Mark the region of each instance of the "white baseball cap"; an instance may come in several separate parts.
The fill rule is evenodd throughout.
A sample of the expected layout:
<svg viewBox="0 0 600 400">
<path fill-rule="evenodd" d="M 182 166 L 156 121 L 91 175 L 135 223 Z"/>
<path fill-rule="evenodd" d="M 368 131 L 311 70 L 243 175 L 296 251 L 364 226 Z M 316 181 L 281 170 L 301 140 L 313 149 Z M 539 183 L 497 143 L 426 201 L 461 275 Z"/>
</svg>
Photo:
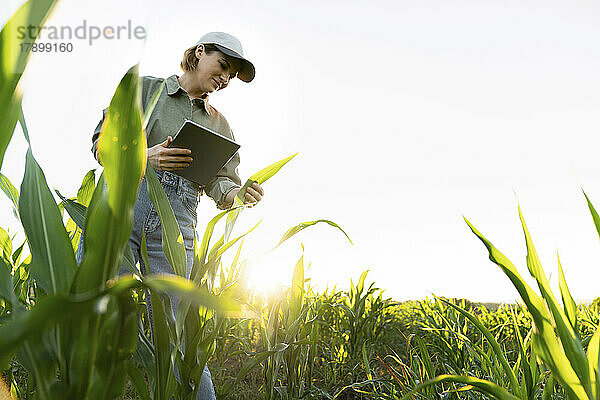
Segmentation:
<svg viewBox="0 0 600 400">
<path fill-rule="evenodd" d="M 241 68 L 237 75 L 238 78 L 245 82 L 249 82 L 253 80 L 255 76 L 255 68 L 253 64 L 243 56 L 243 49 L 240 41 L 232 35 L 224 32 L 209 32 L 201 37 L 196 46 L 200 44 L 210 44 L 215 46 L 223 53 L 229 56 L 241 60 Z"/>
</svg>

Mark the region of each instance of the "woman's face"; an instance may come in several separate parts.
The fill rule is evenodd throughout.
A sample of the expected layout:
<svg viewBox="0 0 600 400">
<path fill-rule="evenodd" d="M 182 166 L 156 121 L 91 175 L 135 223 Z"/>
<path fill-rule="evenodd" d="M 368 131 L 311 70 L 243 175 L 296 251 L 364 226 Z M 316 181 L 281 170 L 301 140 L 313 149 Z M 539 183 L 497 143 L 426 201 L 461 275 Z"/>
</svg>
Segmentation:
<svg viewBox="0 0 600 400">
<path fill-rule="evenodd" d="M 240 61 L 224 54 L 219 51 L 215 51 L 208 53 L 204 51 L 204 46 L 199 45 L 195 52 L 198 59 L 198 64 L 196 68 L 193 72 L 198 89 L 205 93 L 210 93 L 215 91 L 224 89 L 228 85 L 229 81 L 237 75 L 240 67 Z"/>
</svg>

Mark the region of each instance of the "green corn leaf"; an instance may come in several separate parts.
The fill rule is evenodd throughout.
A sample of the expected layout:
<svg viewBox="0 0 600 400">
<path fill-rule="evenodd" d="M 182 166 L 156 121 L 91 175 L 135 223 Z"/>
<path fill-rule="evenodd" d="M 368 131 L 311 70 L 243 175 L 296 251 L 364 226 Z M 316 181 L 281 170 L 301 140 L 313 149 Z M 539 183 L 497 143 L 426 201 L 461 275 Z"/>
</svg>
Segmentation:
<svg viewBox="0 0 600 400">
<path fill-rule="evenodd" d="M 274 249 L 280 246 L 284 242 L 290 238 L 294 235 L 305 229 L 309 227 L 317 224 L 321 222 L 325 223 L 338 229 L 343 233 L 351 244 L 353 244 L 352 241 L 346 232 L 337 224 L 331 221 L 323 219 L 319 219 L 314 221 L 304 222 L 297 225 L 287 230 L 279 242 L 274 248 Z"/>
<path fill-rule="evenodd" d="M 133 361 L 127 362 L 127 373 L 137 393 L 141 398 L 141 400 L 151 400 L 151 396 L 148 389 L 144 376 L 144 374 L 141 369 L 137 367 Z"/>
<path fill-rule="evenodd" d="M 188 317 L 188 311 L 191 305 L 190 301 L 183 299 L 180 303 L 176 311 L 175 320 L 175 334 L 178 339 L 182 337 L 183 328 L 186 321 Z M 195 234 L 193 238 L 194 253 L 195 255 L 191 273 L 190 282 L 194 282 L 197 286 L 201 286 L 200 282 L 201 278 L 196 282 L 194 278 L 196 271 L 196 269 L 200 263 L 198 259 L 197 252 L 198 246 L 196 236 Z M 186 373 L 183 370 L 182 373 Z"/>
<path fill-rule="evenodd" d="M 227 286 L 234 281 L 234 277 L 237 273 L 239 277 L 241 266 L 238 270 L 239 257 L 240 259 L 241 252 L 243 245 L 243 240 L 242 240 L 234 257 L 228 271 L 227 278 L 225 282 L 222 286 L 223 287 Z"/>
<path fill-rule="evenodd" d="M 137 192 L 146 164 L 146 139 L 142 127 L 141 105 L 139 97 L 137 66 L 133 66 L 125 75 L 119 84 L 107 112 L 98 143 L 99 156 L 104 166 L 104 170 L 93 193 L 86 216 L 84 245 L 86 250 L 77 277 L 76 291 L 84 291 L 96 289 L 105 285 L 106 281 L 117 274 L 131 232 L 133 220 L 133 208 L 137 196 Z"/>
<path fill-rule="evenodd" d="M 598 327 L 588 345 L 587 354 L 589 364 L 590 378 L 590 382 L 592 389 L 593 398 L 598 399 L 600 395 L 600 367 L 599 363 L 600 359 L 600 327 Z"/>
<path fill-rule="evenodd" d="M 226 281 L 227 277 L 224 265 L 223 266 L 221 262 L 219 277 L 219 288 L 224 288 L 226 285 Z"/>
<path fill-rule="evenodd" d="M 264 168 L 251 176 L 245 183 L 236 196 L 233 205 L 235 207 L 240 207 L 235 209 L 228 215 L 224 235 L 225 241 L 228 241 L 234 225 L 242 209 L 240 206 L 243 206 L 246 192 L 246 189 L 251 186 L 255 182 L 261 184 L 268 180 L 280 170 L 287 163 L 299 153 L 295 153 L 295 154 L 276 162 Z"/>
<path fill-rule="evenodd" d="M 6 195 L 10 199 L 13 204 L 13 212 L 16 218 L 19 219 L 18 210 L 19 194 L 17 190 L 6 176 L 0 173 L 0 188 Z"/>
<path fill-rule="evenodd" d="M 109 281 L 107 289 L 100 291 L 91 291 L 85 294 L 78 294 L 72 297 L 79 298 L 92 296 L 98 299 L 92 312 L 83 313 L 61 325 L 60 345 L 64 350 L 65 365 L 60 366 L 61 370 L 77 371 L 71 375 L 69 394 L 61 396 L 68 398 L 83 398 L 92 400 L 111 399 L 118 395 L 123 386 L 125 375 L 124 364 L 135 348 L 137 313 L 130 297 L 130 289 L 141 287 L 141 283 L 132 277 L 125 276 L 120 279 Z M 109 388 L 101 387 L 104 382 Z M 86 357 L 80 356 L 87 353 Z"/>
<path fill-rule="evenodd" d="M 506 389 L 492 382 L 474 377 L 454 375 L 441 375 L 418 385 L 410 394 L 403 397 L 403 400 L 411 397 L 413 393 L 426 387 L 446 382 L 459 383 L 472 386 L 473 389 L 480 392 L 494 397 L 499 400 L 522 400 L 507 391 Z"/>
<path fill-rule="evenodd" d="M 280 343 L 269 350 L 254 354 L 250 359 L 246 361 L 238 373 L 236 379 L 236 383 L 242 380 L 248 373 L 256 368 L 260 364 L 264 362 L 270 357 L 280 352 L 284 351 L 288 349 L 289 345 L 285 343 Z"/>
<path fill-rule="evenodd" d="M 59 191 L 55 191 L 62 200 L 62 203 L 67 211 L 72 220 L 74 221 L 78 228 L 83 229 L 85 222 L 85 216 L 87 212 L 87 208 L 83 205 L 77 202 L 75 202 L 62 196 Z M 136 267 L 135 259 L 132 251 L 129 246 L 125 246 L 123 255 L 122 260 L 123 265 L 133 274 L 140 274 Z"/>
<path fill-rule="evenodd" d="M 17 300 L 14 293 L 12 281 L 13 279 L 11 273 L 11 266 L 4 260 L 0 257 L 0 297 L 5 299 L 9 303 L 15 305 L 17 304 Z"/>
<path fill-rule="evenodd" d="M 18 266 L 20 262 L 20 260 L 24 246 L 26 241 L 25 241 L 13 252 L 12 257 L 12 261 L 15 266 Z"/>
<path fill-rule="evenodd" d="M 84 177 L 80 186 L 77 193 L 77 203 L 78 203 L 88 208 L 92 196 L 95 189 L 95 169 L 91 169 L 93 170 L 88 171 Z"/>
<path fill-rule="evenodd" d="M 251 186 L 253 182 L 257 182 L 258 184 L 262 184 L 273 176 L 286 164 L 299 153 L 296 153 L 272 164 L 266 167 L 252 175 L 247 181 L 245 186 L 247 187 Z M 243 202 L 244 197 L 238 194 L 238 199 Z"/>
<path fill-rule="evenodd" d="M 42 26 L 52 12 L 58 1 L 54 0 L 28 0 L 13 15 L 5 25 L 0 33 L 0 41 L 3 57 L 0 66 L 0 70 L 3 74 L 3 77 L 11 77 L 18 80 L 24 71 L 31 53 L 31 52 L 20 51 L 20 43 L 27 42 L 34 42 L 41 30 L 35 30 L 33 36 L 29 30 L 27 35 L 21 35 L 18 28 L 21 26 L 27 26 L 32 25 L 36 27 Z M 11 83 L 16 86 L 17 82 L 3 82 L 4 84 Z"/>
<path fill-rule="evenodd" d="M 522 214 L 519 207 L 519 213 L 525 237 L 527 249 L 527 262 L 528 268 L 531 274 L 536 280 L 542 295 L 553 316 L 563 349 L 571 365 L 588 394 L 590 393 L 588 364 L 586 356 L 580 341 L 572 326 L 564 312 L 560 307 L 550 288 L 550 285 L 540 263 L 538 256 L 527 228 Z"/>
<path fill-rule="evenodd" d="M 19 204 L 22 223 L 27 237 L 32 256 L 31 272 L 44 290 L 49 293 L 57 293 L 67 291 L 71 285 L 76 268 L 76 264 L 71 243 L 62 221 L 60 213 L 53 197 L 48 187 L 43 173 L 32 154 L 31 148 L 29 148 L 26 157 L 25 175 L 21 187 L 21 194 Z M 20 122 L 26 131 L 25 120 L 21 118 Z"/>
<path fill-rule="evenodd" d="M 563 270 L 558 254 L 557 255 L 558 266 L 559 280 L 559 285 L 564 311 L 567 317 L 573 331 L 578 338 L 576 322 L 577 324 L 577 307 L 568 287 L 565 279 Z"/>
<path fill-rule="evenodd" d="M 584 190 L 583 193 L 586 199 L 588 207 L 592 216 L 593 221 L 597 231 L 600 237 L 600 217 L 593 206 L 589 198 L 585 192 Z"/>
<path fill-rule="evenodd" d="M 588 397 L 575 372 L 556 338 L 550 317 L 543 301 L 523 279 L 510 260 L 499 251 L 465 218 L 467 224 L 475 235 L 483 242 L 488 251 L 490 260 L 500 267 L 514 285 L 533 318 L 537 331 L 533 338 L 534 350 L 549 367 L 572 398 L 584 399 Z"/>
<path fill-rule="evenodd" d="M 169 386 L 170 376 L 172 373 L 170 353 L 171 355 L 171 340 L 167 317 L 164 303 L 159 292 L 151 289 L 150 292 L 150 297 L 152 309 L 152 328 L 155 358 L 155 372 L 153 393 L 155 399 L 162 400 L 166 400 L 170 398 Z M 141 253 L 144 265 L 149 266 L 147 251 L 145 233 L 142 235 Z"/>
<path fill-rule="evenodd" d="M 12 253 L 12 242 L 9 235 L 4 229 L 0 227 L 0 257 L 4 257 L 8 262 L 10 262 Z"/>
<path fill-rule="evenodd" d="M 185 346 L 189 349 L 199 349 L 202 338 L 203 324 L 200 319 L 199 308 L 190 304 L 182 305 L 187 300 L 183 300 L 178 310 L 178 314 L 185 312 L 184 322 L 185 328 L 183 331 L 185 338 Z M 194 368 L 198 363 L 198 351 L 191 351 L 189 350 L 184 352 L 183 357 L 178 356 L 182 353 L 177 352 L 177 359 L 183 383 L 183 387 L 186 392 L 194 389 L 187 383 L 192 380 L 200 382 L 192 378 Z M 178 335 L 181 336 L 181 331 Z"/>
<path fill-rule="evenodd" d="M 140 273 L 136 267 L 136 264 L 134 256 L 132 251 L 130 247 L 126 245 L 124 252 L 122 261 L 124 266 L 133 274 L 135 275 L 139 275 Z"/>
<path fill-rule="evenodd" d="M 83 229 L 85 224 L 85 217 L 87 212 L 87 208 L 83 205 L 78 202 L 72 200 L 64 197 L 58 190 L 55 190 L 56 193 L 62 201 L 61 202 L 67 212 L 78 228 Z"/>
<path fill-rule="evenodd" d="M 197 250 L 197 256 L 203 264 L 205 263 L 208 252 L 208 249 L 213 232 L 217 222 L 224 216 L 229 213 L 229 209 L 221 212 L 217 215 L 211 219 L 207 225 L 204 232 L 203 239 L 200 244 Z"/>
<path fill-rule="evenodd" d="M 209 334 L 201 340 L 197 347 L 197 357 L 190 374 L 190 382 L 200 382 L 203 374 L 204 368 L 207 363 L 209 358 L 214 354 L 216 347 L 215 341 L 218 333 L 218 329 L 215 329 Z M 194 389 L 192 399 L 197 398 L 197 392 L 200 385 L 196 384 Z"/>
<path fill-rule="evenodd" d="M 144 112 L 143 129 L 146 130 L 149 120 L 161 94 L 165 85 L 164 84 L 160 86 L 160 88 L 156 90 L 149 104 Z"/>
<path fill-rule="evenodd" d="M 142 127 L 141 106 L 139 88 L 138 65 L 130 69 L 121 81 L 110 104 L 102 129 L 98 143 L 98 152 L 104 166 L 104 174 L 109 191 L 108 196 L 108 204 L 113 214 L 118 216 L 131 214 L 130 209 L 123 206 L 135 203 L 137 192 L 146 164 L 146 139 Z"/>
<path fill-rule="evenodd" d="M 171 351 L 171 342 L 167 320 L 165 306 L 158 293 L 151 292 L 151 300 L 153 316 L 152 326 L 153 330 L 156 362 L 155 368 L 156 374 L 154 382 L 154 391 L 155 399 L 166 400 L 170 399 L 169 382 L 171 379 L 172 370 L 170 357 Z"/>
<path fill-rule="evenodd" d="M 182 234 L 166 194 L 154 170 L 148 160 L 146 168 L 146 178 L 148 195 L 157 212 L 161 222 L 162 230 L 162 249 L 169 263 L 177 275 L 182 277 L 186 277 L 186 252 Z"/>
<path fill-rule="evenodd" d="M 56 391 L 58 385 L 55 385 L 57 368 L 56 363 L 50 352 L 41 342 L 37 342 L 33 340 L 28 340 L 23 343 L 21 347 L 17 352 L 17 357 L 22 364 L 31 374 L 34 378 L 36 383 L 36 396 L 41 400 L 58 398 Z"/>
<path fill-rule="evenodd" d="M 416 335 L 414 337 L 416 341 L 420 356 L 418 359 L 421 364 L 423 369 L 426 374 L 427 375 L 419 379 L 422 381 L 435 378 L 435 369 L 432 362 L 431 357 L 424 342 L 420 336 Z M 431 398 L 437 397 L 437 393 L 433 387 L 426 388 L 427 395 Z"/>
<path fill-rule="evenodd" d="M 304 302 L 304 267 L 303 254 L 297 262 L 293 272 L 292 283 L 290 291 L 290 295 L 289 299 L 290 303 L 290 321 L 296 321 L 300 315 Z M 304 247 L 302 250 L 304 251 Z"/>
<path fill-rule="evenodd" d="M 535 334 L 532 339 L 532 349 L 545 363 L 551 370 L 553 375 L 561 384 L 566 393 L 568 398 L 587 400 L 592 400 L 586 392 L 586 388 L 580 381 L 567 358 L 564 354 L 564 350 L 557 345 L 552 344 L 541 335 Z M 558 360 L 552 358 L 554 354 L 560 354 Z"/>
<path fill-rule="evenodd" d="M 154 387 L 153 382 L 155 375 L 156 377 L 155 364 L 155 356 L 154 347 L 151 341 L 149 340 L 144 332 L 144 328 L 141 321 L 138 318 L 138 344 L 133 358 L 136 363 L 141 366 L 141 369 L 145 372 L 150 384 L 150 391 Z"/>
<path fill-rule="evenodd" d="M 367 377 L 369 380 L 373 380 L 373 374 L 370 366 L 367 348 L 367 343 L 363 342 L 361 350 L 362 355 L 363 367 L 366 372 Z M 373 390 L 377 390 L 375 386 L 375 384 L 373 384 Z"/>
<path fill-rule="evenodd" d="M 0 358 L 3 358 L 13 353 L 26 340 L 34 338 L 38 336 L 54 324 L 63 322 L 91 312 L 96 302 L 96 297 L 86 300 L 74 300 L 61 294 L 59 295 L 50 295 L 40 298 L 36 304 L 30 311 L 21 313 L 15 316 L 0 327 Z"/>
<path fill-rule="evenodd" d="M 74 292 L 85 292 L 89 290 L 95 290 L 105 282 L 108 278 L 111 270 L 116 270 L 116 260 L 106 256 L 110 248 L 115 246 L 113 241 L 117 238 L 114 234 L 108 237 L 108 232 L 102 232 L 109 230 L 117 230 L 118 228 L 114 226 L 117 222 L 110 212 L 107 205 L 108 191 L 104 179 L 104 175 L 101 174 L 97 185 L 90 202 L 90 206 L 86 212 L 84 244 L 85 252 L 75 278 L 75 283 Z M 101 220 L 107 225 L 100 225 Z M 104 233 L 103 238 L 98 234 Z M 86 261 L 87 257 L 91 259 Z"/>
<path fill-rule="evenodd" d="M 259 226 L 262 221 L 263 220 L 261 220 L 250 229 L 243 234 L 239 236 L 225 244 L 219 247 L 214 253 L 214 255 L 210 254 L 209 255 L 209 261 L 214 258 L 214 259 L 218 259 L 231 247 L 236 243 L 241 240 L 247 235 L 253 231 Z"/>
<path fill-rule="evenodd" d="M 542 396 L 542 400 L 552 400 L 554 391 L 555 380 L 551 374 L 548 377 L 543 389 Z"/>
<path fill-rule="evenodd" d="M 427 379 L 433 379 L 435 376 L 435 370 L 429 352 L 426 347 L 425 343 L 421 337 L 414 335 L 415 339 L 417 343 L 418 349 L 421 356 L 420 359 L 424 366 L 427 374 Z"/>
<path fill-rule="evenodd" d="M 460 307 L 442 298 L 437 298 L 443 303 L 457 311 L 473 324 L 484 336 L 493 350 L 497 360 L 501 363 L 504 373 L 508 376 L 512 393 L 520 393 L 521 389 L 513 370 L 510 367 L 503 351 L 491 332 L 485 327 L 477 317 Z"/>
<path fill-rule="evenodd" d="M 234 312 L 240 310 L 240 306 L 234 301 L 223 296 L 216 296 L 212 294 L 204 287 L 199 287 L 188 279 L 173 275 L 167 274 L 156 274 L 146 277 L 143 281 L 144 285 L 153 291 L 164 293 L 174 294 L 194 304 L 199 305 L 221 312 Z"/>
<path fill-rule="evenodd" d="M 348 389 L 354 389 L 356 392 L 361 393 L 368 393 L 363 391 L 359 390 L 359 388 L 377 383 L 377 380 L 364 380 L 366 381 L 357 382 L 353 383 L 342 388 L 332 397 L 330 398 L 333 400 L 338 399 L 342 393 L 343 393 Z M 380 397 L 387 400 L 392 400 L 392 398 L 390 397 Z"/>
<path fill-rule="evenodd" d="M 81 231 L 82 233 L 85 223 L 85 217 L 87 210 L 87 206 L 84 205 L 70 199 L 65 198 L 58 190 L 54 190 L 62 201 L 59 205 L 64 207 L 69 215 L 70 218 L 66 226 L 67 231 L 71 237 L 71 242 L 75 252 L 77 252 L 77 249 L 80 243 Z M 87 187 L 79 189 L 80 197 L 89 204 L 90 199 L 87 199 L 87 190 L 90 190 L 89 182 L 85 182 L 90 174 L 89 172 L 83 182 Z M 92 192 L 95 186 L 93 171 L 92 169 L 91 179 L 93 187 L 91 188 Z"/>
<path fill-rule="evenodd" d="M 224 216 L 236 208 L 223 211 L 211 219 L 207 225 L 201 242 L 199 247 L 195 244 L 194 261 L 190 278 L 192 280 L 197 284 L 199 284 L 207 270 L 206 268 L 208 249 L 215 227 L 218 221 Z"/>
<path fill-rule="evenodd" d="M 262 324 L 264 329 L 263 336 L 264 339 L 267 340 L 268 346 L 264 346 L 269 350 L 273 344 L 277 342 L 277 330 L 279 326 L 279 317 L 282 299 L 280 297 L 279 299 L 275 299 L 268 312 L 267 322 Z"/>
<path fill-rule="evenodd" d="M 306 308 L 297 315 L 296 319 L 292 319 L 291 313 L 284 315 L 281 326 L 284 326 L 285 333 L 283 341 L 287 343 L 292 343 L 298 338 L 302 331 L 304 331 L 303 333 L 302 340 L 306 339 L 310 330 L 309 328 L 304 326 L 309 322 L 306 321 L 306 317 L 308 310 Z"/>
<path fill-rule="evenodd" d="M 518 345 L 521 363 L 520 367 L 523 372 L 523 378 L 522 382 L 524 385 L 521 392 L 524 397 L 529 398 L 529 394 L 533 392 L 534 388 L 533 382 L 533 378 L 530 364 L 527 363 L 527 355 L 526 350 L 525 343 L 520 332 L 517 322 L 515 312 L 513 308 L 511 308 L 510 313 L 514 331 L 515 332 L 516 340 Z M 536 364 L 534 355 L 531 356 L 532 361 Z M 518 362 L 515 366 L 515 368 L 519 368 Z"/>
<path fill-rule="evenodd" d="M 223 245 L 225 243 L 225 239 L 224 234 L 212 247 L 208 255 L 207 259 L 207 263 L 211 261 L 216 259 L 216 255 L 219 250 Z"/>
<path fill-rule="evenodd" d="M 99 400 L 121 398 L 126 379 L 127 363 L 136 348 L 137 338 L 137 314 L 135 304 L 129 293 L 122 293 L 110 301 L 104 318 L 100 327 L 99 337 L 96 345 L 98 350 L 94 371 L 94 379 L 87 394 L 86 399 L 95 399 Z"/>
<path fill-rule="evenodd" d="M 357 296 L 361 295 L 364 289 L 364 285 L 366 278 L 367 274 L 370 271 L 366 270 L 361 273 L 358 283 L 355 289 Z M 357 307 L 360 306 L 361 302 L 356 302 Z"/>
<path fill-rule="evenodd" d="M 12 94 L 10 90 L 5 90 L 5 82 L 0 82 L 0 143 L 0 167 L 2 166 L 4 155 L 14 132 L 21 106 L 21 95 L 16 93 Z M 0 79 L 5 79 L 0 72 Z"/>
<path fill-rule="evenodd" d="M 20 113 L 21 103 L 21 95 L 18 91 L 17 87 L 28 61 L 31 51 L 21 51 L 21 44 L 25 42 L 34 42 L 37 36 L 33 37 L 25 34 L 23 38 L 19 38 L 18 26 L 31 26 L 38 27 L 42 26 L 57 4 L 57 0 L 30 0 L 25 2 L 9 20 L 0 32 L 0 50 L 2 54 L 0 61 L 0 168 L 1 168 L 5 152 L 12 137 Z"/>
</svg>

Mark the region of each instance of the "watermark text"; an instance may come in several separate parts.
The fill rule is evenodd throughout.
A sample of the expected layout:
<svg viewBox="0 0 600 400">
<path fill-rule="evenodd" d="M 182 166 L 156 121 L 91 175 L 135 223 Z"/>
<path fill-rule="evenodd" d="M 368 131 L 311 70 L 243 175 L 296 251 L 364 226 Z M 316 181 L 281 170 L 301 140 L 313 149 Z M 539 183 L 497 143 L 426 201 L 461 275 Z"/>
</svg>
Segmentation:
<svg viewBox="0 0 600 400">
<path fill-rule="evenodd" d="M 16 28 L 17 38 L 22 41 L 29 41 L 33 42 L 37 39 L 43 41 L 55 40 L 60 41 L 64 41 L 76 39 L 86 40 L 91 47 L 96 40 L 105 39 L 107 40 L 132 39 L 142 40 L 146 38 L 146 31 L 144 27 L 138 25 L 134 26 L 131 20 L 127 20 L 127 24 L 112 26 L 109 25 L 101 26 L 90 24 L 84 19 L 81 24 L 74 27 L 68 25 L 60 26 L 36 26 L 32 25 L 26 26 L 21 25 Z"/>
</svg>

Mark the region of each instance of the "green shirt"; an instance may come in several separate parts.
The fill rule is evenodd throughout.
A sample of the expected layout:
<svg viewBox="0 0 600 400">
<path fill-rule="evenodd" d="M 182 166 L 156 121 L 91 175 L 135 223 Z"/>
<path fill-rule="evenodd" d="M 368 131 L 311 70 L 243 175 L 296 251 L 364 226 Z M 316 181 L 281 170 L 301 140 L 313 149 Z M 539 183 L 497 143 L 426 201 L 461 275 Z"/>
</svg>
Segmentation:
<svg viewBox="0 0 600 400">
<path fill-rule="evenodd" d="M 141 97 L 143 110 L 147 107 L 156 91 L 166 82 L 166 86 L 161 93 L 147 126 L 146 132 L 148 148 L 160 143 L 166 140 L 168 136 L 174 136 L 185 120 L 191 120 L 223 135 L 234 140 L 232 131 L 224 116 L 208 103 L 208 95 L 201 99 L 195 99 L 191 100 L 187 93 L 180 85 L 175 74 L 165 79 L 145 76 L 141 78 L 142 84 L 142 93 Z M 240 160 L 238 152 L 232 158 L 203 189 L 217 204 L 221 208 L 225 195 L 233 188 L 241 187 L 241 180 L 237 171 Z M 104 110 L 104 114 L 93 135 L 92 139 L 93 143 L 92 152 L 96 155 L 96 147 L 106 110 Z"/>
</svg>

